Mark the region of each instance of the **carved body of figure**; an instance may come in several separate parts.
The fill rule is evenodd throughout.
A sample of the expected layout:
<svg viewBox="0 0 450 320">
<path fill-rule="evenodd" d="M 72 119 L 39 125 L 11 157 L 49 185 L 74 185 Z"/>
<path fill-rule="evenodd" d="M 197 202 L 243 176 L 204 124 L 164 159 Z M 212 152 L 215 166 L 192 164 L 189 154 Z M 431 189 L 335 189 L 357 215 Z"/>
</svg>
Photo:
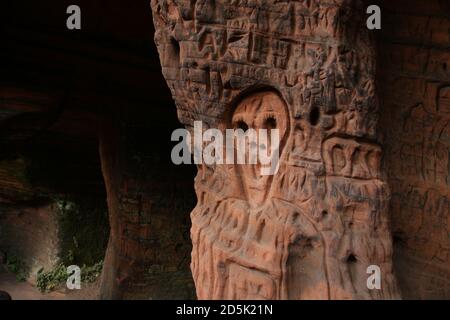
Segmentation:
<svg viewBox="0 0 450 320">
<path fill-rule="evenodd" d="M 214 214 L 203 206 L 198 206 L 192 214 L 193 224 L 192 232 L 193 248 L 193 262 L 192 266 L 194 278 L 198 284 L 197 293 L 199 299 L 292 299 L 311 298 L 324 299 L 328 298 L 323 258 L 324 247 L 314 223 L 287 202 L 274 199 L 257 208 L 251 208 L 246 201 L 239 199 L 228 199 L 216 203 Z M 308 260 L 315 262 L 302 264 L 300 260 Z M 299 282 L 304 290 L 299 290 Z"/>
<path fill-rule="evenodd" d="M 327 298 L 326 279 L 317 282 L 318 286 L 305 285 L 309 290 L 299 292 L 295 283 L 324 277 L 323 253 L 324 247 L 313 221 L 311 221 L 293 205 L 286 201 L 271 198 L 270 192 L 274 180 L 273 176 L 261 176 L 261 163 L 234 165 L 237 188 L 243 191 L 244 198 L 219 198 L 212 204 L 212 200 L 200 202 L 192 214 L 193 261 L 192 266 L 194 277 L 197 283 L 210 284 L 197 286 L 197 294 L 200 299 L 252 299 Z M 286 106 L 281 97 L 273 91 L 254 93 L 243 99 L 236 108 L 231 118 L 231 126 L 245 130 L 252 129 L 278 129 L 280 133 L 279 151 L 282 153 L 289 127 L 289 118 Z M 312 264 L 307 264 L 310 271 L 302 270 L 299 262 L 302 258 L 316 261 Z M 271 146 L 265 145 L 261 150 L 267 150 Z M 244 150 L 250 150 L 248 144 Z"/>
<path fill-rule="evenodd" d="M 228 123 L 221 126 L 245 129 L 273 128 L 280 130 L 280 170 L 273 176 L 260 176 L 261 163 L 232 165 L 227 168 L 215 167 L 209 177 L 204 175 L 205 168 L 201 166 L 196 185 L 197 194 L 201 195 L 197 206 L 192 213 L 192 226 L 191 235 L 193 242 L 192 267 L 198 298 L 203 299 L 351 299 L 376 297 L 381 291 L 385 297 L 396 297 L 395 281 L 389 272 L 383 278 L 383 289 L 379 292 L 370 292 L 366 284 L 368 274 L 364 271 L 371 265 L 382 265 L 384 270 L 391 270 L 390 256 L 392 252 L 386 216 L 385 185 L 378 180 L 380 151 L 377 145 L 341 138 L 327 139 L 320 145 L 324 170 L 321 177 L 314 175 L 307 169 L 298 167 L 299 163 L 288 163 L 286 159 L 293 159 L 289 151 L 296 152 L 297 140 L 290 131 L 289 115 L 283 99 L 274 91 L 264 91 L 248 95 L 239 102 Z M 217 188 L 216 181 L 228 181 Z"/>
</svg>

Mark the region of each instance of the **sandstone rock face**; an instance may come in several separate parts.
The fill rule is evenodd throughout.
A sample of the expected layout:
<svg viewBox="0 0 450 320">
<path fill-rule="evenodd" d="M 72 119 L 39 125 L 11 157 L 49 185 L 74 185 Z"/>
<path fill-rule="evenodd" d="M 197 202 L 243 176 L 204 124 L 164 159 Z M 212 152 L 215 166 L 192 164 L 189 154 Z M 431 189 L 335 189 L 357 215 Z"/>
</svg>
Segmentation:
<svg viewBox="0 0 450 320">
<path fill-rule="evenodd" d="M 0 217 L 0 251 L 7 252 L 7 256 L 13 256 L 19 259 L 22 264 L 24 274 L 29 282 L 36 283 L 37 274 L 40 269 L 47 271 L 51 270 L 58 264 L 60 250 L 58 232 L 58 222 L 56 210 L 54 205 L 48 205 L 37 208 L 24 207 L 22 208 L 2 205 L 1 208 L 2 213 Z"/>
<path fill-rule="evenodd" d="M 147 140 L 162 129 L 153 131 L 148 127 L 137 121 L 131 121 L 124 116 L 118 121 L 103 121 L 101 126 L 100 145 L 100 153 L 105 181 L 111 230 L 103 271 L 100 298 L 105 299 L 191 299 L 195 296 L 192 278 L 189 268 L 189 254 L 191 246 L 189 239 L 189 211 L 194 207 L 192 201 L 195 197 L 191 184 L 193 174 L 186 178 L 183 173 L 166 166 L 171 163 L 162 156 L 170 154 L 170 150 L 162 150 L 155 155 L 154 144 Z"/>
<path fill-rule="evenodd" d="M 193 244 L 191 267 L 199 299 L 383 299 L 400 298 L 392 268 L 392 247 L 388 215 L 389 191 L 380 165 L 382 153 L 377 137 L 378 103 L 375 91 L 375 51 L 363 18 L 365 9 L 359 1 L 287 1 L 201 0 L 195 1 L 151 0 L 156 37 L 163 72 L 176 103 L 180 121 L 191 130 L 195 120 L 203 121 L 203 128 L 243 128 L 278 128 L 281 136 L 279 169 L 275 175 L 262 177 L 257 174 L 261 165 L 200 165 L 195 182 L 198 203 L 191 214 L 192 222 L 191 236 Z M 370 290 L 367 286 L 367 267 L 375 265 L 381 269 L 381 289 Z"/>
<path fill-rule="evenodd" d="M 390 204 L 390 213 L 392 217 L 392 230 L 395 238 L 394 263 L 403 298 L 424 299 L 450 299 L 450 168 L 449 164 L 450 136 L 450 105 L 449 101 L 450 85 L 450 33 L 450 3 L 446 1 L 383 1 L 384 24 L 379 42 L 380 60 L 380 93 L 383 99 L 381 123 L 384 132 L 385 160 L 392 196 Z"/>
</svg>

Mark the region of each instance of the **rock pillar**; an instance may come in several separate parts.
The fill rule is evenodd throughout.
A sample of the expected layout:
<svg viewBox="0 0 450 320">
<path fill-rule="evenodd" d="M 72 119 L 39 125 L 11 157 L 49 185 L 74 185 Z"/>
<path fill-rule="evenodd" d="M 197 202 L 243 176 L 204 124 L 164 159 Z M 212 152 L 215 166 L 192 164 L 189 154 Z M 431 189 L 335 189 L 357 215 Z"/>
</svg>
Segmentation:
<svg viewBox="0 0 450 320">
<path fill-rule="evenodd" d="M 191 235 L 193 246 L 191 267 L 199 299 L 390 299 L 399 297 L 392 269 L 392 247 L 388 216 L 389 190 L 380 165 L 382 153 L 377 134 L 378 104 L 374 81 L 376 56 L 371 35 L 365 25 L 365 7 L 357 0 L 274 1 L 228 0 L 152 0 L 151 4 L 163 74 L 175 100 L 180 121 L 190 130 L 196 121 L 202 121 L 203 129 L 280 129 L 279 170 L 272 176 L 260 176 L 261 163 L 229 165 L 199 165 L 195 185 L 198 202 L 191 214 L 192 224 Z M 368 286 L 368 271 L 380 270 L 381 285 L 378 289 Z"/>
</svg>

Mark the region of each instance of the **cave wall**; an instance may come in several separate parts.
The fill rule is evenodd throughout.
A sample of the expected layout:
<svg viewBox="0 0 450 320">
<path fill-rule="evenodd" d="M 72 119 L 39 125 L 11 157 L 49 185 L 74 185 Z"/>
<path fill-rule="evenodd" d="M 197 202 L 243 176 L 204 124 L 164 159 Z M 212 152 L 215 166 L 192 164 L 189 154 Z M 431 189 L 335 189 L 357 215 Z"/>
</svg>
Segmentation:
<svg viewBox="0 0 450 320">
<path fill-rule="evenodd" d="M 92 130 L 95 117 L 92 113 L 70 110 L 71 99 L 65 99 L 60 91 L 50 86 L 45 89 L 36 85 L 27 84 L 20 84 L 0 86 L 0 174 L 0 250 L 6 254 L 8 269 L 15 271 L 19 276 L 35 284 L 38 271 L 48 272 L 53 270 L 59 263 L 91 266 L 103 260 L 109 232 L 104 186 L 101 173 L 96 132 Z M 4 82 L 14 80 L 7 77 L 10 70 L 5 68 L 0 81 Z"/>
<path fill-rule="evenodd" d="M 380 127 L 384 134 L 385 164 L 392 196 L 390 203 L 390 214 L 392 218 L 392 229 L 394 237 L 394 264 L 397 278 L 404 298 L 429 299 L 450 298 L 450 144 L 450 2 L 435 0 L 428 1 L 412 0 L 414 1 L 380 1 L 383 14 L 382 27 L 378 37 L 379 65 L 379 90 L 382 103 Z"/>
<path fill-rule="evenodd" d="M 189 214 L 194 205 L 195 196 L 192 186 L 193 172 L 171 164 L 169 146 L 155 142 L 154 137 L 170 140 L 171 129 L 163 126 L 151 117 L 139 117 L 125 109 L 114 117 L 103 119 L 100 134 L 100 154 L 107 193 L 111 232 L 103 270 L 101 293 L 101 299 L 191 299 L 195 298 L 192 276 L 189 269 L 191 245 L 189 234 L 190 223 Z"/>
<path fill-rule="evenodd" d="M 0 252 L 6 256 L 6 262 L 13 265 L 9 268 L 16 272 L 17 277 L 21 280 L 27 280 L 32 283 L 36 283 L 38 271 L 42 269 L 48 271 L 53 269 L 60 260 L 60 248 L 58 218 L 56 206 L 51 204 L 32 207 L 33 206 L 8 205 L 4 204 L 0 206 Z"/>
<path fill-rule="evenodd" d="M 10 269 L 22 280 L 27 280 L 32 283 L 36 283 L 38 272 L 50 272 L 61 263 L 65 265 L 92 266 L 103 261 L 109 233 L 108 214 L 105 200 L 86 195 L 77 198 L 72 195 L 71 197 L 59 198 L 43 198 L 29 202 L 13 202 L 8 204 L 0 203 L 0 252 L 6 255 L 6 265 L 12 264 L 15 270 Z"/>
</svg>

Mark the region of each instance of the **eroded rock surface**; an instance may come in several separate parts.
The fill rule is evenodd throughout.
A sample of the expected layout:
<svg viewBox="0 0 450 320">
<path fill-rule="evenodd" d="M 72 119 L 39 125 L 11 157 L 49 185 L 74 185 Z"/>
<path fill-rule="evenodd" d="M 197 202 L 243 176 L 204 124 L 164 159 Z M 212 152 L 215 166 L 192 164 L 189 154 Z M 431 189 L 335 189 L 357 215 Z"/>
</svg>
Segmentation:
<svg viewBox="0 0 450 320">
<path fill-rule="evenodd" d="M 403 297 L 415 299 L 450 299 L 450 156 L 450 67 L 450 3 L 446 1 L 408 1 L 400 0 L 395 2 L 383 0 L 384 26 L 379 40 L 380 94 L 383 99 L 381 125 L 384 132 L 385 161 L 392 197 L 390 204 L 390 213 L 392 217 L 392 229 L 395 241 L 394 258 L 396 272 Z"/>
<path fill-rule="evenodd" d="M 362 18 L 366 10 L 359 1 L 246 1 L 204 0 L 192 1 L 152 0 L 152 7 L 156 40 L 163 72 L 176 103 L 180 121 L 191 129 L 195 120 L 203 121 L 203 128 L 278 128 L 281 134 L 279 171 L 269 178 L 255 175 L 261 165 L 200 165 L 195 183 L 198 202 L 192 213 L 192 268 L 198 299 L 346 299 L 399 298 L 398 291 L 392 269 L 392 247 L 388 221 L 388 202 L 390 195 L 380 164 L 382 151 L 377 139 L 378 102 L 375 92 L 375 53 L 372 40 Z M 372 265 L 380 266 L 382 273 L 380 290 L 368 290 L 366 269 Z"/>
</svg>

